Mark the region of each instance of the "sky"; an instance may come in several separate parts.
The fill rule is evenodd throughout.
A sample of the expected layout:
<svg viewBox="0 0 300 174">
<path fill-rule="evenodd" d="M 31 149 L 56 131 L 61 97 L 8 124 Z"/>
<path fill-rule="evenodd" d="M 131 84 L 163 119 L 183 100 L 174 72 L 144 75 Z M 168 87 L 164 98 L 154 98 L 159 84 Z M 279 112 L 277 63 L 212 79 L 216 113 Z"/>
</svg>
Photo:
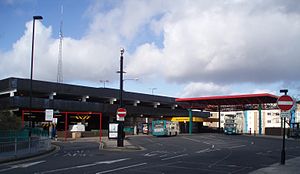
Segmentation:
<svg viewBox="0 0 300 174">
<path fill-rule="evenodd" d="M 189 0 L 57 0 L 0 0 L 0 79 L 11 77 L 30 78 L 30 70 L 32 31 L 32 18 L 36 15 L 42 15 L 44 20 L 35 22 L 35 38 L 33 79 L 56 82 L 59 52 L 59 33 L 61 20 L 63 35 L 62 57 L 63 67 L 63 83 L 96 87 L 104 87 L 100 80 L 109 80 L 104 86 L 119 89 L 119 76 L 118 72 L 120 64 L 120 48 L 125 48 L 124 59 L 124 90 L 134 92 L 175 97 L 192 97 L 260 93 L 268 93 L 279 95 L 279 89 L 288 89 L 290 95 L 296 98 L 300 98 L 300 2 L 295 0 Z"/>
</svg>

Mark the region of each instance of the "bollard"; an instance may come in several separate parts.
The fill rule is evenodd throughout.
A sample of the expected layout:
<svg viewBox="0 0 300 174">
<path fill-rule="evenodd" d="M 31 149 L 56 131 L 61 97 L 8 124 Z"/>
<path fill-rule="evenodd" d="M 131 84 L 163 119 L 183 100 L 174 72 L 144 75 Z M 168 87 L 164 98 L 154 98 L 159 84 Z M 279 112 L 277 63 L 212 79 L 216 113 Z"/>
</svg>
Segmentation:
<svg viewBox="0 0 300 174">
<path fill-rule="evenodd" d="M 15 143 L 14 148 L 15 146 L 15 152 L 14 150 L 15 153 L 15 157 L 17 154 L 17 137 L 15 137 Z"/>
<path fill-rule="evenodd" d="M 31 137 L 30 136 L 28 141 L 29 143 L 28 149 L 29 147 L 29 153 L 31 153 Z"/>
</svg>

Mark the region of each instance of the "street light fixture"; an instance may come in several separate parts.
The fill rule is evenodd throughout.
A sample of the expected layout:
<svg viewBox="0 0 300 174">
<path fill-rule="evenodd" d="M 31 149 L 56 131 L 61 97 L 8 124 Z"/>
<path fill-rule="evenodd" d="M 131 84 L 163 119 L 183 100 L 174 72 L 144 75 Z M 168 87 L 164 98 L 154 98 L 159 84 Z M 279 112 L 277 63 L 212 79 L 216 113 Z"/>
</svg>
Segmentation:
<svg viewBox="0 0 300 174">
<path fill-rule="evenodd" d="M 35 20 L 41 20 L 44 18 L 41 16 L 33 16 L 33 26 L 32 41 L 31 57 L 31 66 L 30 81 L 30 100 L 29 104 L 30 120 L 30 125 L 28 126 L 32 127 L 31 113 L 32 111 L 32 87 L 33 71 L 33 66 L 34 50 L 34 43 L 35 27 Z"/>
<path fill-rule="evenodd" d="M 105 84 L 110 82 L 108 81 L 110 80 L 100 80 L 100 83 L 103 83 L 103 87 L 105 88 Z"/>
<path fill-rule="evenodd" d="M 123 79 L 123 81 L 131 80 L 138 81 L 140 79 L 138 78 L 129 78 L 127 79 Z"/>
<path fill-rule="evenodd" d="M 152 96 L 154 94 L 154 90 L 157 90 L 157 88 L 150 88 Z"/>
</svg>

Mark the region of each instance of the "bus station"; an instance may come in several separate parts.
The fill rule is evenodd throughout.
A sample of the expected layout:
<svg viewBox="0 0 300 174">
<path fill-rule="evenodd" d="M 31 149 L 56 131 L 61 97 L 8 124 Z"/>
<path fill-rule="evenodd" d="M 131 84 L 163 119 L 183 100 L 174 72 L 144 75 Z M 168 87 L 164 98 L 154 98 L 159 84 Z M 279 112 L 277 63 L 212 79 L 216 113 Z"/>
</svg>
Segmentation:
<svg viewBox="0 0 300 174">
<path fill-rule="evenodd" d="M 278 96 L 270 94 L 251 94 L 186 98 L 177 98 L 129 92 L 125 91 L 123 99 L 127 114 L 124 124 L 126 133 L 133 134 L 142 133 L 149 134 L 152 130 L 151 122 L 155 120 L 167 120 L 179 123 L 180 133 L 213 132 L 223 132 L 226 114 L 239 115 L 243 118 L 242 123 L 241 133 L 254 134 L 280 135 L 282 124 L 280 116 L 280 111 L 277 107 L 277 103 Z M 71 137 L 72 126 L 79 127 L 83 125 L 84 129 L 80 136 L 106 136 L 108 132 L 109 123 L 116 122 L 116 113 L 119 106 L 119 89 L 99 88 L 33 80 L 32 104 L 30 111 L 30 100 L 29 79 L 11 78 L 0 80 L 0 96 L 1 110 L 12 110 L 22 121 L 22 127 L 35 127 L 46 128 L 50 122 L 45 120 L 45 111 L 49 109 L 53 110 L 53 115 L 58 136 L 66 138 Z M 289 126 L 294 130 L 297 126 L 299 122 L 299 111 L 295 106 Z M 33 125 L 29 125 L 31 121 Z"/>
</svg>

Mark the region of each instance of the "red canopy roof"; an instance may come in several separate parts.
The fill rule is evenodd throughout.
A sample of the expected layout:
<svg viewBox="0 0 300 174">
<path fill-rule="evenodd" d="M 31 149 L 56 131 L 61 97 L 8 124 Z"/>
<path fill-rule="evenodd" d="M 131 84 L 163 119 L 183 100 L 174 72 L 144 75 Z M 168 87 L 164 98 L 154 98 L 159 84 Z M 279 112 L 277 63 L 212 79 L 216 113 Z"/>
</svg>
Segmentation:
<svg viewBox="0 0 300 174">
<path fill-rule="evenodd" d="M 192 98 L 178 98 L 177 97 L 176 102 L 182 102 L 194 104 L 205 105 L 236 105 L 255 104 L 275 103 L 276 103 L 278 98 L 278 96 L 266 93 L 262 93 L 264 94 L 249 94 L 237 95 L 217 96 L 202 97 Z"/>
</svg>

